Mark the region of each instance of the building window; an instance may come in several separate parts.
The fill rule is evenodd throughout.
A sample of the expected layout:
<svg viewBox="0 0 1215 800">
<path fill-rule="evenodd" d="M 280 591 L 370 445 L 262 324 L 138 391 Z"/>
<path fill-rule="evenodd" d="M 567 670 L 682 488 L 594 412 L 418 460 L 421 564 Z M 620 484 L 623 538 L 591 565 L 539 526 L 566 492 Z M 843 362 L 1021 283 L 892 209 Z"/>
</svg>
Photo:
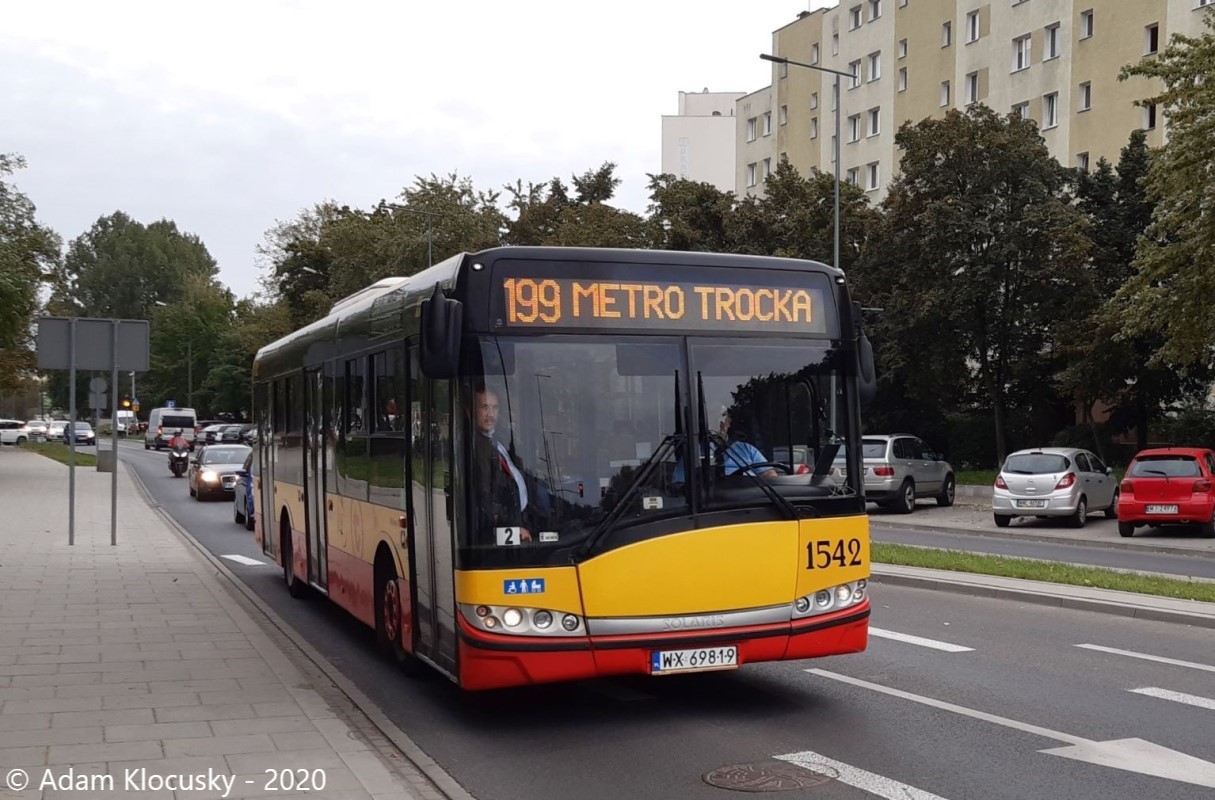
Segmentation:
<svg viewBox="0 0 1215 800">
<path fill-rule="evenodd" d="M 880 108 L 873 108 L 868 111 L 869 123 L 869 129 L 868 136 L 877 136 L 880 132 Z"/>
<path fill-rule="evenodd" d="M 860 86 L 861 82 L 861 60 L 850 62 L 849 67 L 849 71 L 852 76 L 849 88 L 854 89 Z"/>
<path fill-rule="evenodd" d="M 861 127 L 861 118 L 859 114 L 848 117 L 848 142 L 850 143 L 858 141 L 860 137 Z"/>
<path fill-rule="evenodd" d="M 1028 68 L 1031 63 L 1031 37 L 1027 35 L 1013 39 L 1013 56 L 1012 71 L 1015 72 Z"/>
<path fill-rule="evenodd" d="M 948 47 L 951 45 L 952 29 L 951 21 L 946 21 L 942 26 L 942 47 Z"/>
<path fill-rule="evenodd" d="M 813 65 L 818 65 L 820 60 L 820 45 L 817 43 L 813 43 L 811 47 L 810 63 Z"/>
<path fill-rule="evenodd" d="M 881 0 L 869 0 L 869 21 L 873 21 L 880 18 L 882 14 L 882 4 Z"/>
<path fill-rule="evenodd" d="M 858 29 L 862 23 L 862 6 L 856 6 L 850 9 L 850 30 Z"/>
<path fill-rule="evenodd" d="M 966 103 L 969 104 L 977 102 L 979 98 L 979 77 L 978 72 L 970 73 L 965 76 L 965 91 Z"/>
<path fill-rule="evenodd" d="M 819 121 L 817 116 L 811 118 L 810 125 L 810 139 L 817 139 L 819 134 Z"/>
<path fill-rule="evenodd" d="M 1087 152 L 1077 153 L 1076 162 L 1077 160 L 1077 168 L 1087 173 L 1089 169 L 1089 153 Z"/>
<path fill-rule="evenodd" d="M 1159 28 L 1158 24 L 1153 24 L 1145 27 L 1145 47 L 1144 54 L 1149 55 L 1157 53 L 1159 48 Z"/>
<path fill-rule="evenodd" d="M 866 191 L 872 191 L 879 188 L 879 179 L 880 177 L 879 162 L 872 162 L 867 165 L 866 170 L 867 179 L 866 184 Z"/>
<path fill-rule="evenodd" d="M 1091 82 L 1084 82 L 1079 85 L 1079 112 L 1088 111 L 1091 107 Z"/>
<path fill-rule="evenodd" d="M 832 85 L 832 101 L 831 110 L 835 111 L 837 107 L 839 98 L 838 85 Z"/>
<path fill-rule="evenodd" d="M 836 159 L 835 158 L 835 154 L 837 146 L 837 137 L 834 135 L 832 135 L 831 140 L 831 161 L 834 165 Z"/>
<path fill-rule="evenodd" d="M 898 42 L 898 59 L 906 58 L 908 54 L 908 41 L 905 37 Z"/>
<path fill-rule="evenodd" d="M 819 97 L 818 92 L 812 92 L 810 98 L 810 109 L 814 110 L 818 109 L 819 105 Z"/>
<path fill-rule="evenodd" d="M 1060 56 L 1060 27 L 1058 23 L 1045 27 L 1045 53 L 1044 60 L 1056 58 Z"/>
<path fill-rule="evenodd" d="M 908 72 L 907 68 L 901 68 L 898 73 L 898 91 L 903 92 L 907 90 L 908 82 Z"/>
<path fill-rule="evenodd" d="M 908 4 L 908 0 L 899 0 L 899 7 L 906 7 Z"/>
<path fill-rule="evenodd" d="M 881 75 L 881 61 L 880 52 L 876 52 L 868 55 L 869 67 L 869 81 L 872 82 L 880 79 Z"/>
<path fill-rule="evenodd" d="M 757 163 L 751 163 L 747 165 L 747 187 L 753 187 L 757 185 Z"/>
<path fill-rule="evenodd" d="M 1157 119 L 1157 109 L 1156 104 L 1148 104 L 1143 107 L 1144 115 L 1144 129 L 1151 130 L 1156 127 Z"/>
<path fill-rule="evenodd" d="M 839 52 L 839 34 L 834 32 L 832 40 L 832 49 L 833 55 L 838 56 Z"/>
<path fill-rule="evenodd" d="M 1043 129 L 1047 129 L 1056 127 L 1058 123 L 1058 92 L 1053 92 L 1044 96 L 1043 117 Z"/>
<path fill-rule="evenodd" d="M 859 185 L 860 181 L 860 168 L 849 168 L 846 173 L 846 181 L 853 185 Z"/>
<path fill-rule="evenodd" d="M 771 158 L 765 158 L 762 162 L 762 178 L 765 182 L 771 174 Z"/>
<path fill-rule="evenodd" d="M 747 142 L 755 141 L 757 137 L 757 118 L 753 117 L 747 120 Z"/>
<path fill-rule="evenodd" d="M 781 79 L 787 78 L 788 74 L 788 62 L 782 62 L 778 64 L 779 69 L 778 74 Z"/>
<path fill-rule="evenodd" d="M 967 28 L 967 43 L 978 41 L 980 35 L 980 12 L 978 10 L 968 13 L 966 18 Z"/>
<path fill-rule="evenodd" d="M 769 136 L 772 132 L 772 117 L 771 112 L 765 112 L 763 115 L 763 136 Z"/>
<path fill-rule="evenodd" d="M 1011 112 L 1015 115 L 1022 119 L 1029 119 L 1029 106 L 1028 101 L 1012 105 Z"/>
<path fill-rule="evenodd" d="M 783 126 L 787 124 L 788 118 L 787 109 L 787 105 L 782 105 L 779 109 L 779 124 Z"/>
<path fill-rule="evenodd" d="M 950 105 L 950 82 L 947 80 L 941 82 L 940 99 L 940 106 L 945 107 Z"/>
<path fill-rule="evenodd" d="M 1080 39 L 1092 38 L 1094 31 L 1094 13 L 1092 9 L 1081 12 L 1080 17 Z"/>
</svg>

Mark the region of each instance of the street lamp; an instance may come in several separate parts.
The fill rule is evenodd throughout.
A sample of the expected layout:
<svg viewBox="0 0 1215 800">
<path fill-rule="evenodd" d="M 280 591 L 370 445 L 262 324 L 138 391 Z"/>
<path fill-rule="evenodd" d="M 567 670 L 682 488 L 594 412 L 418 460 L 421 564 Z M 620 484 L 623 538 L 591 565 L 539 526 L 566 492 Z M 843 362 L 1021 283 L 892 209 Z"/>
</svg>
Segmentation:
<svg viewBox="0 0 1215 800">
<path fill-rule="evenodd" d="M 426 216 L 427 222 L 428 267 L 433 265 L 432 226 L 432 219 L 437 217 L 440 218 L 444 216 L 437 212 L 432 212 L 409 208 L 409 207 L 395 203 L 389 203 L 385 202 L 384 205 L 396 211 L 421 215 Z"/>
<path fill-rule="evenodd" d="M 840 194 L 841 124 L 840 126 L 842 99 L 840 77 L 846 77 L 855 80 L 856 74 L 796 61 L 783 57 L 766 54 L 760 54 L 761 59 L 775 63 L 798 66 L 835 75 L 834 88 L 835 123 L 834 166 L 834 267 L 841 269 L 840 256 Z"/>
</svg>

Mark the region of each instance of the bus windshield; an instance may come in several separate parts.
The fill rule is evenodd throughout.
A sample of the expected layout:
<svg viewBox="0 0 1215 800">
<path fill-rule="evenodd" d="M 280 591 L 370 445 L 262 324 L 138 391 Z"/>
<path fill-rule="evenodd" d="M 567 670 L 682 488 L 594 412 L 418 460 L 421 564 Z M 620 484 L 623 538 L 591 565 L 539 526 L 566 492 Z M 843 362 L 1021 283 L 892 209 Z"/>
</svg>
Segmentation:
<svg viewBox="0 0 1215 800">
<path fill-rule="evenodd" d="M 833 482 L 825 474 L 848 423 L 845 385 L 837 365 L 837 352 L 828 341 L 662 337 L 535 336 L 483 338 L 480 346 L 485 378 L 471 387 L 474 410 L 468 415 L 470 523 L 461 527 L 465 566 L 567 562 L 594 538 L 611 547 L 688 528 L 687 521 L 672 525 L 674 518 L 721 511 L 763 508 L 773 519 L 855 512 L 856 485 Z M 854 504 L 833 511 L 832 503 L 849 496 Z M 825 461 L 820 475 L 813 474 L 818 460 Z"/>
</svg>

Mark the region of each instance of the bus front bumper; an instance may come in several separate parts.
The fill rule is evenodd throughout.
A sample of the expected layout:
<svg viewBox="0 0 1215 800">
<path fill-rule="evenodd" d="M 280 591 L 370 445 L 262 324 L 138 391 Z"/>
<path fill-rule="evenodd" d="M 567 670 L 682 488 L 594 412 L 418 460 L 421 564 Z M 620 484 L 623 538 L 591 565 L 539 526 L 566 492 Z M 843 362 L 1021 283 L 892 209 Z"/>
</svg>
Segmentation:
<svg viewBox="0 0 1215 800">
<path fill-rule="evenodd" d="M 805 659 L 865 651 L 867 645 L 870 604 L 868 598 L 860 605 L 833 613 L 785 623 L 654 636 L 611 636 L 568 638 L 521 637 L 480 632 L 459 617 L 459 684 L 469 691 L 621 675 L 652 674 L 651 665 L 654 651 L 728 646 L 737 648 L 738 666 L 768 661 Z"/>
</svg>

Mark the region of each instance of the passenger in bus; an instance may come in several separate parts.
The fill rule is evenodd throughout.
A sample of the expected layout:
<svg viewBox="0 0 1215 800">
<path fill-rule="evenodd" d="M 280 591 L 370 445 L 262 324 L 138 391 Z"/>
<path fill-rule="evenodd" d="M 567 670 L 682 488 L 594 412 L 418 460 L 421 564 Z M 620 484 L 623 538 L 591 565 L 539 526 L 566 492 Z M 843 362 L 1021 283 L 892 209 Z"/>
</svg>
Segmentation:
<svg viewBox="0 0 1215 800">
<path fill-rule="evenodd" d="M 733 427 L 731 410 L 722 407 L 717 431 L 728 443 L 726 448 L 720 459 L 724 475 L 729 476 L 737 473 L 762 477 L 776 477 L 779 473 L 771 467 L 756 471 L 749 468 L 771 462 L 758 448 L 741 438 Z M 685 481 L 683 461 L 679 460 L 676 464 L 671 479 L 672 488 L 676 491 L 682 491 Z M 717 456 L 717 445 L 711 445 L 713 454 Z"/>
<path fill-rule="evenodd" d="M 521 541 L 532 541 L 531 529 L 536 510 L 531 502 L 536 493 L 518 460 L 495 435 L 500 413 L 498 394 L 479 383 L 474 392 L 473 418 L 477 431 L 473 439 L 473 478 L 479 500 L 477 504 L 478 516 L 475 531 L 485 541 L 496 544 L 495 528 L 518 527 Z"/>
</svg>

